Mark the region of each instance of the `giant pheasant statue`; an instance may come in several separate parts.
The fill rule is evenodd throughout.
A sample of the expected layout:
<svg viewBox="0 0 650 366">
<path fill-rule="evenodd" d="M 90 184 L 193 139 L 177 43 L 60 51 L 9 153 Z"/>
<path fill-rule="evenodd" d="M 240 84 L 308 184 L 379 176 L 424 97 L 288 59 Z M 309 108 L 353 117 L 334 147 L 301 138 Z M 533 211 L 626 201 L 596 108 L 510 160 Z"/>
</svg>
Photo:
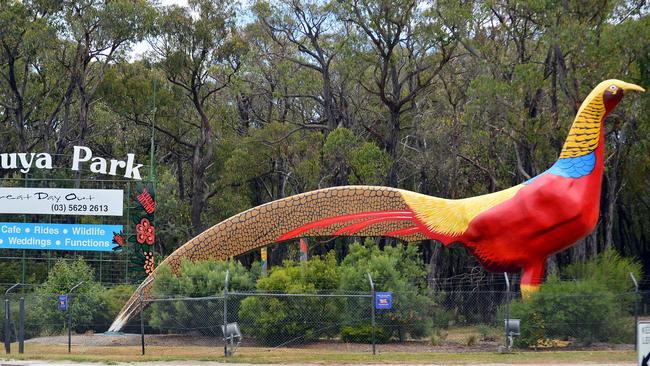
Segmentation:
<svg viewBox="0 0 650 366">
<path fill-rule="evenodd" d="M 536 290 L 542 281 L 547 257 L 570 246 L 591 232 L 598 221 L 602 177 L 604 165 L 604 120 L 628 91 L 645 91 L 641 87 L 618 80 L 608 80 L 599 84 L 582 103 L 557 161 L 550 169 L 523 183 L 505 190 L 480 196 L 455 200 L 439 198 L 390 187 L 356 186 L 335 187 L 300 194 L 255 207 L 217 224 L 180 247 L 162 262 L 178 273 L 182 259 L 199 260 L 214 258 L 223 260 L 258 249 L 270 244 L 307 236 L 387 236 L 409 242 L 432 239 L 447 245 L 456 242 L 464 244 L 488 270 L 510 272 L 522 269 L 521 290 L 524 296 Z M 119 331 L 138 308 L 139 291 L 148 297 L 152 281 L 156 274 L 155 270 L 141 285 L 112 324 L 110 331 Z"/>
</svg>

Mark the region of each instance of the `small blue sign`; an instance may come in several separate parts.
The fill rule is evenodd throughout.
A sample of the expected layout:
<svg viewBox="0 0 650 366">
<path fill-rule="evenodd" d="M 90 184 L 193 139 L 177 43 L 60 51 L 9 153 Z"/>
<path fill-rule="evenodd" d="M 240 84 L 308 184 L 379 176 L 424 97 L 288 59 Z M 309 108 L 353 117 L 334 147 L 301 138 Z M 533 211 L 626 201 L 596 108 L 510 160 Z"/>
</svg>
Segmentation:
<svg viewBox="0 0 650 366">
<path fill-rule="evenodd" d="M 20 223 L 0 222 L 0 249 L 17 249 L 95 251 L 111 251 L 114 246 L 112 242 L 114 232 L 119 233 L 123 230 L 123 225 L 93 225 L 71 224 Z"/>
<path fill-rule="evenodd" d="M 392 309 L 392 292 L 377 292 L 375 295 L 375 308 L 378 309 Z"/>
<path fill-rule="evenodd" d="M 61 311 L 67 311 L 68 308 L 67 295 L 59 295 L 58 300 L 58 309 Z"/>
</svg>

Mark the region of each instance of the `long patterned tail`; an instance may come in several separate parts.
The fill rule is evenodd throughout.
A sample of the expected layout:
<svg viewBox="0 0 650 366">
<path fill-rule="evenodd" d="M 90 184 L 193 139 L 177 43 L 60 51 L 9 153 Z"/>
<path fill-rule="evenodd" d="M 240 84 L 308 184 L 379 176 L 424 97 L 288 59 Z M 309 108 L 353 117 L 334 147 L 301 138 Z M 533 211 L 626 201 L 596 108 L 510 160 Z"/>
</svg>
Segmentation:
<svg viewBox="0 0 650 366">
<path fill-rule="evenodd" d="M 347 186 L 318 190 L 293 196 L 256 207 L 234 216 L 212 227 L 180 247 L 164 260 L 160 265 L 168 265 L 175 273 L 179 270 L 181 259 L 185 258 L 194 261 L 212 258 L 223 260 L 255 250 L 272 243 L 279 242 L 299 237 L 320 236 L 383 236 L 394 237 L 407 241 L 416 241 L 426 239 L 425 229 L 404 201 L 401 190 L 387 187 L 361 186 Z M 156 275 L 155 270 L 140 286 L 129 300 L 111 326 L 109 331 L 119 331 L 138 309 L 140 293 L 146 298 L 150 297 L 151 286 Z"/>
</svg>

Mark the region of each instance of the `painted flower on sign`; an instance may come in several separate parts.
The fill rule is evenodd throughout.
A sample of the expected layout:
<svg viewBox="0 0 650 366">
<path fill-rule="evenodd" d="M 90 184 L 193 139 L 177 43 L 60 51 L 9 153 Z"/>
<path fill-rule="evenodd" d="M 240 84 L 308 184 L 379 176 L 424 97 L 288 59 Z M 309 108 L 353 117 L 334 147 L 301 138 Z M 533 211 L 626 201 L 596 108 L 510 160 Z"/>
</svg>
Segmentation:
<svg viewBox="0 0 650 366">
<path fill-rule="evenodd" d="M 114 233 L 113 234 L 113 242 L 118 245 L 124 245 L 124 241 L 121 235 L 122 234 Z"/>
<path fill-rule="evenodd" d="M 144 252 L 145 261 L 143 266 L 145 271 L 147 274 L 151 274 L 153 272 L 154 268 L 154 257 L 153 252 Z"/>
<path fill-rule="evenodd" d="M 148 218 L 142 218 L 139 224 L 136 225 L 136 235 L 137 233 L 136 239 L 138 243 L 143 244 L 153 245 L 155 241 L 155 229 L 151 223 Z"/>
<path fill-rule="evenodd" d="M 150 193 L 145 186 L 142 191 L 137 197 L 138 202 L 142 205 L 143 209 L 150 215 L 155 211 L 155 201 Z"/>
<path fill-rule="evenodd" d="M 154 272 L 155 266 L 155 254 L 153 248 L 155 241 L 155 228 L 156 200 L 155 189 L 153 185 L 143 185 L 136 187 L 135 194 L 132 198 L 136 203 L 133 209 L 133 221 L 135 225 L 135 234 L 124 238 L 124 242 L 134 244 L 132 245 L 127 245 L 131 255 L 130 263 L 133 265 L 128 268 L 135 271 L 134 276 L 138 277 L 142 275 L 146 276 Z M 138 271 L 141 275 L 135 275 Z"/>
<path fill-rule="evenodd" d="M 116 245 L 116 246 L 111 249 L 114 251 L 121 251 L 124 244 L 123 232 L 117 233 L 113 232 L 113 236 L 112 243 Z"/>
</svg>

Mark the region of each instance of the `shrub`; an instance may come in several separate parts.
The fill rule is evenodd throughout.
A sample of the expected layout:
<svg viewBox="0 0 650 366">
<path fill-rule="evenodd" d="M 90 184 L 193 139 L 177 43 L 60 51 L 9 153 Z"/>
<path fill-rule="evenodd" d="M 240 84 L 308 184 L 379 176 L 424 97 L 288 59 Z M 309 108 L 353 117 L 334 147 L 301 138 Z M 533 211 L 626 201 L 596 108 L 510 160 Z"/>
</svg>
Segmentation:
<svg viewBox="0 0 650 366">
<path fill-rule="evenodd" d="M 418 255 L 416 247 L 399 245 L 395 247 L 387 247 L 382 251 L 374 243 L 370 242 L 365 246 L 356 243 L 351 246 L 349 254 L 343 261 L 341 265 L 341 290 L 369 291 L 366 273 L 370 272 L 373 278 L 376 291 L 393 291 L 393 310 L 377 310 L 377 323 L 390 331 L 391 336 L 395 336 L 402 340 L 406 339 L 407 335 L 413 338 L 425 338 L 432 327 L 431 311 L 433 303 L 430 297 L 426 295 L 426 278 L 427 272 Z M 367 318 L 367 299 L 357 301 L 353 300 L 348 301 L 350 311 L 346 313 L 346 323 L 351 324 L 359 319 Z"/>
<path fill-rule="evenodd" d="M 449 326 L 453 324 L 454 320 L 454 315 L 452 311 L 439 307 L 435 307 L 431 309 L 431 315 L 433 326 L 437 328 L 441 328 L 445 329 L 449 328 Z"/>
<path fill-rule="evenodd" d="M 169 267 L 159 267 L 158 272 L 153 284 L 152 295 L 157 298 L 163 298 L 168 300 L 153 302 L 149 310 L 149 325 L 157 329 L 165 331 L 182 332 L 196 331 L 205 335 L 221 334 L 221 326 L 223 322 L 223 300 L 218 298 L 188 301 L 181 298 L 186 297 L 204 297 L 222 295 L 225 281 L 226 269 L 230 271 L 230 282 L 229 289 L 234 290 L 250 290 L 254 288 L 254 282 L 252 276 L 239 262 L 231 261 L 227 262 L 212 260 L 192 262 L 187 259 L 181 262 L 180 270 L 181 276 L 176 276 Z M 238 305 L 234 301 L 229 310 L 236 314 Z M 182 299 L 173 299 L 178 296 Z"/>
<path fill-rule="evenodd" d="M 619 341 L 622 336 L 619 327 L 623 316 L 620 305 L 613 293 L 606 288 L 602 283 L 593 281 L 581 281 L 577 282 L 561 281 L 551 277 L 528 301 L 519 301 L 512 304 L 512 318 L 521 318 L 521 336 L 517 338 L 518 345 L 527 346 L 536 346 L 543 343 L 549 339 L 572 339 L 584 344 L 589 344 L 595 341 Z"/>
<path fill-rule="evenodd" d="M 632 283 L 629 277 L 631 271 L 637 278 L 641 278 L 641 266 L 636 260 L 622 257 L 614 250 L 607 250 L 587 262 L 569 265 L 562 271 L 562 275 L 573 280 L 563 282 L 552 276 L 529 301 L 512 303 L 512 318 L 521 317 L 521 336 L 517 340 L 517 345 L 532 346 L 553 344 L 552 339 L 572 340 L 585 344 L 597 341 L 616 342 L 631 341 L 633 326 L 629 320 L 633 307 Z M 629 328 L 621 324 L 630 324 Z"/>
<path fill-rule="evenodd" d="M 368 324 L 357 326 L 346 326 L 341 329 L 341 340 L 350 343 L 372 343 L 372 326 Z M 375 342 L 379 344 L 389 343 L 392 334 L 385 328 L 380 326 L 375 328 Z"/>
<path fill-rule="evenodd" d="M 100 296 L 103 291 L 103 287 L 94 281 L 94 270 L 87 265 L 82 258 L 72 261 L 58 260 L 49 272 L 47 280 L 35 292 L 29 306 L 30 310 L 26 312 L 26 322 L 31 325 L 29 335 L 44 334 L 59 334 L 66 328 L 67 313 L 57 310 L 58 295 L 67 294 L 72 287 L 82 281 L 82 285 L 76 289 L 73 297 L 69 301 L 69 312 L 71 312 L 73 331 L 82 332 L 95 329 L 95 322 L 104 310 Z"/>
<path fill-rule="evenodd" d="M 478 338 L 476 334 L 472 334 L 468 335 L 465 341 L 465 344 L 470 347 L 474 346 L 477 344 L 478 340 Z"/>
<path fill-rule="evenodd" d="M 438 346 L 442 345 L 445 340 L 446 340 L 448 336 L 448 332 L 447 331 L 443 329 L 436 328 L 431 331 L 431 335 L 430 340 L 432 346 Z"/>
<path fill-rule="evenodd" d="M 106 289 L 99 294 L 101 303 L 102 311 L 98 312 L 94 321 L 96 331 L 101 332 L 106 331 L 134 291 L 134 286 L 130 285 L 120 285 Z"/>
<path fill-rule="evenodd" d="M 502 329 L 491 326 L 484 324 L 479 324 L 476 328 L 481 336 L 481 341 L 495 341 L 502 337 L 503 337 L 503 333 Z"/>
<path fill-rule="evenodd" d="M 612 248 L 601 253 L 593 259 L 583 263 L 576 263 L 568 266 L 562 272 L 563 276 L 574 280 L 581 281 L 587 280 L 602 284 L 608 290 L 620 297 L 621 303 L 626 305 L 625 307 L 630 310 L 630 315 L 633 310 L 633 302 L 636 296 L 632 293 L 635 289 L 629 275 L 631 273 L 639 280 L 642 276 L 642 264 L 636 259 L 623 257 Z"/>
<path fill-rule="evenodd" d="M 242 300 L 239 312 L 243 333 L 254 336 L 261 342 L 268 345 L 279 345 L 290 341 L 297 342 L 307 342 L 315 340 L 321 335 L 332 336 L 338 333 L 338 329 L 331 325 L 340 323 L 340 316 L 342 305 L 342 300 L 338 298 L 300 297 L 266 297 L 252 296 Z M 260 278 L 257 283 L 257 289 L 264 292 L 309 293 L 316 293 L 320 290 L 336 291 L 339 281 L 339 274 L 334 253 L 330 253 L 324 260 L 316 258 L 306 262 L 297 263 L 292 261 L 286 261 L 282 267 L 274 267 L 267 277 Z"/>
</svg>

